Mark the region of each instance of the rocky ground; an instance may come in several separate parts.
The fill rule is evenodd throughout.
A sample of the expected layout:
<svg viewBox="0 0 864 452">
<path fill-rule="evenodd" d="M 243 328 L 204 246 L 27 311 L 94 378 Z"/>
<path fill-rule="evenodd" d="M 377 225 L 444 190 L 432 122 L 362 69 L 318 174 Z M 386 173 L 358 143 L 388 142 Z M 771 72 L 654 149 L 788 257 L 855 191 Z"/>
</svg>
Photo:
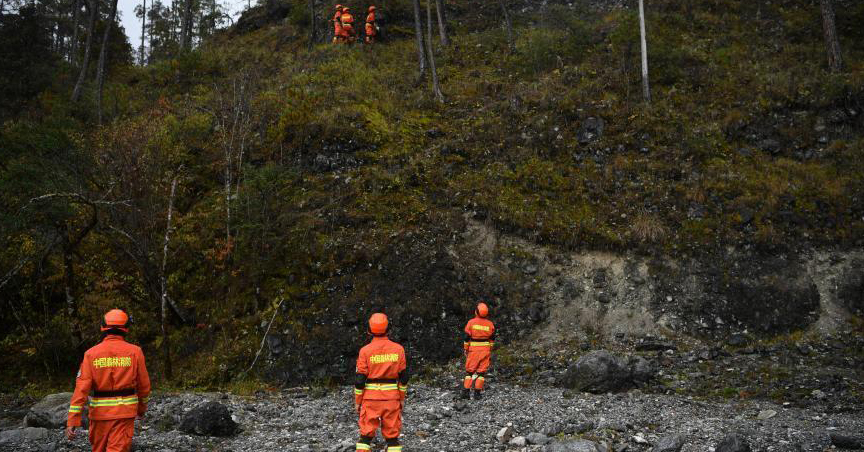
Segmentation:
<svg viewBox="0 0 864 452">
<path fill-rule="evenodd" d="M 860 411 L 829 414 L 818 405 L 797 408 L 762 400 L 699 400 L 686 396 L 643 393 L 640 389 L 624 393 L 594 395 L 538 385 L 492 384 L 483 401 L 454 401 L 454 392 L 424 384 L 413 385 L 405 410 L 404 444 L 407 450 L 425 451 L 500 450 L 515 451 L 548 450 L 583 450 L 587 442 L 573 442 L 579 439 L 591 441 L 595 450 L 638 451 L 675 449 L 654 449 L 662 439 L 681 434 L 684 451 L 716 451 L 745 450 L 718 446 L 729 434 L 738 434 L 755 451 L 821 451 L 831 448 L 831 435 L 861 436 L 864 431 L 864 418 Z M 153 399 L 152 406 L 136 437 L 134 450 L 168 452 L 203 451 L 351 451 L 357 434 L 355 416 L 351 408 L 351 388 L 341 387 L 330 391 L 296 389 L 245 397 L 218 393 L 157 394 Z M 178 431 L 183 418 L 196 407 L 215 400 L 227 407 L 240 432 L 224 438 L 192 435 Z M 52 429 L 27 441 L 0 444 L 0 450 L 19 451 L 88 451 L 89 447 L 83 434 L 71 443 L 61 439 L 61 429 Z"/>
<path fill-rule="evenodd" d="M 830 449 L 864 449 L 864 337 L 856 332 L 816 337 L 796 335 L 759 342 L 744 335 L 734 335 L 722 344 L 657 337 L 625 338 L 605 344 L 610 351 L 594 350 L 588 343 L 541 347 L 528 343 L 498 350 L 490 378 L 491 386 L 483 400 L 466 402 L 454 399 L 461 374 L 455 360 L 448 366 L 419 372 L 406 405 L 403 438 L 407 451 L 580 451 L 584 452 L 753 451 L 822 451 Z M 250 396 L 219 393 L 156 393 L 135 441 L 135 451 L 170 452 L 216 451 L 351 451 L 358 434 L 350 386 L 262 390 Z M 85 434 L 70 443 L 61 437 L 70 394 L 55 394 L 34 405 L 35 400 L 0 395 L 0 451 L 49 452 L 90 451 Z"/>
</svg>

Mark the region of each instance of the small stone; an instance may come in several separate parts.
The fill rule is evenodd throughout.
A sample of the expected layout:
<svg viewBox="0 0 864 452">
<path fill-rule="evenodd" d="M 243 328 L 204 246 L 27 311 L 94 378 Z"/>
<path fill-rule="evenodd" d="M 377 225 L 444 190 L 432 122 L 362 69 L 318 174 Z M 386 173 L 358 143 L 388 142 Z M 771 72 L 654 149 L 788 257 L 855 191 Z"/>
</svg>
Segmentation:
<svg viewBox="0 0 864 452">
<path fill-rule="evenodd" d="M 632 441 L 636 442 L 638 444 L 642 444 L 644 445 L 649 444 L 647 440 L 640 434 L 638 434 L 631 437 Z"/>
<path fill-rule="evenodd" d="M 519 436 L 512 438 L 508 443 L 509 445 L 519 447 L 523 447 L 527 445 L 527 441 L 525 437 L 521 436 Z"/>
<path fill-rule="evenodd" d="M 820 400 L 825 398 L 826 396 L 826 394 L 822 391 L 818 389 L 811 391 L 811 395 L 815 398 Z"/>
<path fill-rule="evenodd" d="M 508 443 L 513 436 L 514 431 L 512 427 L 509 426 L 501 428 L 497 434 L 496 433 L 496 438 L 499 443 L 504 444 Z"/>
<path fill-rule="evenodd" d="M 769 409 L 770 410 L 766 410 L 760 411 L 756 418 L 759 420 L 766 420 L 772 418 L 776 416 L 777 412 Z"/>
<path fill-rule="evenodd" d="M 652 450 L 652 452 L 680 452 L 685 442 L 683 435 L 669 435 L 661 438 L 657 443 Z"/>
</svg>

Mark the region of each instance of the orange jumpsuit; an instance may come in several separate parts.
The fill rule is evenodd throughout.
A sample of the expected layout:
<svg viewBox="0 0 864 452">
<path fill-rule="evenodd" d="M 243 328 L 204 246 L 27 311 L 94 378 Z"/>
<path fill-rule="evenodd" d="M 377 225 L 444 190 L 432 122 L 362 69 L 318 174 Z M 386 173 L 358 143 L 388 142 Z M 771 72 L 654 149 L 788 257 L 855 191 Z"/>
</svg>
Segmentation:
<svg viewBox="0 0 864 452">
<path fill-rule="evenodd" d="M 103 341 L 85 352 L 76 381 L 76 387 L 70 402 L 67 425 L 71 427 L 80 427 L 82 422 L 82 412 L 84 405 L 88 400 L 88 394 L 93 390 L 93 394 L 89 399 L 89 436 L 93 452 L 127 452 L 131 449 L 135 418 L 144 414 L 146 410 L 151 388 L 143 353 L 139 347 L 126 342 L 122 336 L 108 334 Z"/>
<path fill-rule="evenodd" d="M 366 43 L 373 43 L 376 35 L 377 35 L 376 25 L 375 23 L 376 19 L 374 10 L 367 15 L 365 27 L 365 33 L 366 37 L 365 39 Z"/>
<path fill-rule="evenodd" d="M 343 32 L 341 24 L 341 17 L 342 13 L 341 9 L 336 11 L 335 15 L 333 16 L 334 30 L 334 35 L 333 42 L 335 43 L 340 42 L 343 38 Z"/>
<path fill-rule="evenodd" d="M 379 426 L 388 445 L 387 452 L 398 452 L 402 450 L 398 441 L 402 425 L 402 410 L 407 390 L 408 376 L 407 363 L 403 347 L 384 336 L 375 336 L 371 342 L 360 350 L 356 366 L 355 401 L 360 407 L 359 419 L 360 439 L 356 446 L 356 451 L 368 451 L 372 440 Z"/>
<path fill-rule="evenodd" d="M 340 18 L 342 33 L 341 35 L 346 42 L 353 42 L 355 39 L 355 32 L 353 26 L 354 19 L 352 14 L 343 12 Z"/>
<path fill-rule="evenodd" d="M 476 390 L 483 390 L 485 383 L 485 374 L 490 366 L 491 356 L 491 350 L 494 345 L 495 329 L 494 324 L 486 318 L 475 316 L 466 325 L 464 330 L 466 334 L 464 344 L 464 349 L 466 353 L 466 375 L 463 382 L 465 389 L 470 389 L 473 383 Z"/>
</svg>

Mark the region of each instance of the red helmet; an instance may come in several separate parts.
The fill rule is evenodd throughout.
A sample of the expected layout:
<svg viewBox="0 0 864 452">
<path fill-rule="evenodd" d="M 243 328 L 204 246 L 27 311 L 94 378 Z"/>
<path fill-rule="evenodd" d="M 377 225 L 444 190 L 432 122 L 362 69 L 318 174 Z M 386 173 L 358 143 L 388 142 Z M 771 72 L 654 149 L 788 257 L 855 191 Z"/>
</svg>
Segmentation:
<svg viewBox="0 0 864 452">
<path fill-rule="evenodd" d="M 475 311 L 476 315 L 482 318 L 483 318 L 487 317 L 489 313 L 489 309 L 487 305 L 485 303 L 481 302 L 477 304 L 477 306 Z"/>
<path fill-rule="evenodd" d="M 350 8 L 346 6 L 342 8 L 343 13 L 348 13 L 350 10 Z"/>
<path fill-rule="evenodd" d="M 112 329 L 118 329 L 125 332 L 128 332 L 129 326 L 129 317 L 125 312 L 119 309 L 112 309 L 104 315 L 102 324 L 100 330 L 103 332 Z"/>
<path fill-rule="evenodd" d="M 335 7 L 336 10 L 340 10 L 344 8 L 343 7 L 341 4 L 337 4 Z"/>
<path fill-rule="evenodd" d="M 371 11 L 375 11 L 376 9 L 377 8 L 373 5 L 371 5 L 371 7 L 370 5 L 368 9 L 371 13 Z"/>
<path fill-rule="evenodd" d="M 382 313 L 375 313 L 370 317 L 369 322 L 369 330 L 372 334 L 377 336 L 386 334 L 388 329 L 389 323 L 388 319 L 386 315 Z"/>
</svg>

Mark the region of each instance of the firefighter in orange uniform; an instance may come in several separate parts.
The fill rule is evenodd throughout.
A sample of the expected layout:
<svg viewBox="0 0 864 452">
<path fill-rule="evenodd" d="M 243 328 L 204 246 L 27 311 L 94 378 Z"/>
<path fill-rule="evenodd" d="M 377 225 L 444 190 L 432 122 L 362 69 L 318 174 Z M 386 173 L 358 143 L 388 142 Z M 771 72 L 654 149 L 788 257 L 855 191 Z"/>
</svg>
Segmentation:
<svg viewBox="0 0 864 452">
<path fill-rule="evenodd" d="M 342 31 L 343 40 L 348 43 L 353 43 L 356 38 L 355 31 L 352 24 L 353 24 L 354 20 L 353 16 L 350 12 L 350 8 L 346 6 L 347 7 L 343 7 L 341 17 L 340 15 L 340 20 Z"/>
<path fill-rule="evenodd" d="M 129 332 L 129 318 L 122 310 L 114 309 L 105 314 L 101 328 L 103 339 L 100 343 L 86 351 L 77 376 L 75 390 L 71 399 L 66 430 L 66 439 L 73 439 L 82 422 L 82 411 L 91 390 L 92 394 L 89 400 L 89 438 L 93 452 L 127 452 L 131 450 L 135 418 L 141 419 L 146 411 L 151 388 L 143 354 L 140 348 L 125 341 L 124 336 Z"/>
<path fill-rule="evenodd" d="M 475 400 L 481 399 L 485 384 L 485 374 L 489 369 L 491 358 L 491 351 L 494 345 L 495 333 L 494 323 L 487 319 L 490 310 L 485 303 L 480 302 L 475 309 L 475 316 L 465 326 L 465 338 L 463 346 L 466 359 L 466 374 L 464 378 L 461 398 L 469 399 L 472 386 L 474 387 L 474 396 Z"/>
<path fill-rule="evenodd" d="M 343 38 L 343 33 L 341 25 L 341 19 L 343 8 L 342 4 L 337 4 L 335 9 L 336 9 L 335 15 L 334 15 L 332 20 L 334 25 L 334 32 L 333 43 L 336 44 L 342 42 Z"/>
<path fill-rule="evenodd" d="M 367 44 L 371 44 L 375 42 L 375 38 L 377 34 L 376 13 L 376 7 L 373 5 L 369 7 L 365 27 L 365 41 Z"/>
<path fill-rule="evenodd" d="M 402 410 L 406 396 L 409 376 L 404 348 L 387 337 L 389 323 L 385 313 L 374 313 L 369 320 L 369 331 L 373 337 L 370 343 L 360 350 L 356 366 L 355 397 L 355 409 L 359 415 L 360 438 L 356 446 L 356 452 L 369 451 L 379 425 L 387 444 L 386 452 L 401 452 L 402 448 L 399 441 L 402 424 Z"/>
</svg>

